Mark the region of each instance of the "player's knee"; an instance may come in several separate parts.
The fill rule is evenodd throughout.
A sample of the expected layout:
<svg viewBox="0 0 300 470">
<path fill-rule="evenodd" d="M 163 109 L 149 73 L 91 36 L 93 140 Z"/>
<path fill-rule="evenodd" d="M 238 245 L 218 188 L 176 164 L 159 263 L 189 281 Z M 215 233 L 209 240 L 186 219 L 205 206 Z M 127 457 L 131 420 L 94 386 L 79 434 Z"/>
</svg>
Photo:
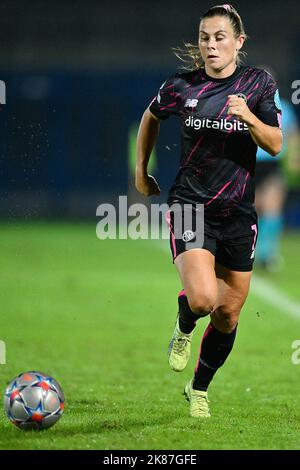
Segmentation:
<svg viewBox="0 0 300 470">
<path fill-rule="evenodd" d="M 214 307 L 215 301 L 214 295 L 211 293 L 192 293 L 188 298 L 189 304 L 192 311 L 197 315 L 201 316 L 205 316 L 209 314 L 213 311 Z"/>
<path fill-rule="evenodd" d="M 232 332 L 233 332 L 236 327 L 238 323 L 238 319 L 236 318 L 225 318 L 223 322 L 224 326 L 225 329 L 228 334 Z"/>
<path fill-rule="evenodd" d="M 220 307 L 214 311 L 213 314 L 215 320 L 217 320 L 218 324 L 220 324 L 222 331 L 226 333 L 231 333 L 236 327 L 238 323 L 240 311 L 240 309 L 229 309 L 222 307 Z"/>
</svg>

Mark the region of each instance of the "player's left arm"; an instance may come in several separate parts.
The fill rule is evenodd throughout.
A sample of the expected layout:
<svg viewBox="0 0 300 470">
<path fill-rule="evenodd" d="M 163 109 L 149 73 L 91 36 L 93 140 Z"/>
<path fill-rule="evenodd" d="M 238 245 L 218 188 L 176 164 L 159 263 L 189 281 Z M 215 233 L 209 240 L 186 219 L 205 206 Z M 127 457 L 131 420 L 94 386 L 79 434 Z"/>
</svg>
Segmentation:
<svg viewBox="0 0 300 470">
<path fill-rule="evenodd" d="M 234 115 L 248 126 L 249 131 L 255 143 L 271 155 L 275 156 L 281 152 L 283 138 L 281 128 L 266 124 L 259 119 L 256 115 L 252 113 L 243 98 L 239 97 L 236 95 L 229 95 L 228 108 L 228 115 Z"/>
</svg>

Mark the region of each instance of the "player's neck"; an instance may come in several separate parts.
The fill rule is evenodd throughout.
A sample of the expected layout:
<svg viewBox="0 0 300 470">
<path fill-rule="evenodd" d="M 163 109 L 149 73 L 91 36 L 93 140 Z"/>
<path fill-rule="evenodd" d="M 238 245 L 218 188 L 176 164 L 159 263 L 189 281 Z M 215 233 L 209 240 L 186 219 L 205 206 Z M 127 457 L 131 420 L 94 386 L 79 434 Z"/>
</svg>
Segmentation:
<svg viewBox="0 0 300 470">
<path fill-rule="evenodd" d="M 221 70 L 214 70 L 210 68 L 205 65 L 205 71 L 208 76 L 219 79 L 226 78 L 232 75 L 235 71 L 237 67 L 237 64 L 235 63 L 231 63 L 233 64 L 229 64 L 228 66 Z"/>
</svg>

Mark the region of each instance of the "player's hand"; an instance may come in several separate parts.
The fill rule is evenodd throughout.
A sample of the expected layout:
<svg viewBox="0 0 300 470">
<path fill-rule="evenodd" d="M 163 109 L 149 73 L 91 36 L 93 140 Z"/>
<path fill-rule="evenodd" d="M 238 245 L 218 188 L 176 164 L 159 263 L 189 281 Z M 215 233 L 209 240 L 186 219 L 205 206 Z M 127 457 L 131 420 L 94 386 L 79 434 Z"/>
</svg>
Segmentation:
<svg viewBox="0 0 300 470">
<path fill-rule="evenodd" d="M 137 190 L 142 194 L 146 196 L 156 195 L 160 195 L 160 189 L 158 184 L 156 180 L 153 176 L 149 175 L 142 175 L 142 176 L 137 173 L 136 176 L 135 185 Z"/>
<path fill-rule="evenodd" d="M 250 124 L 253 120 L 254 115 L 253 114 L 248 107 L 247 104 L 243 98 L 236 95 L 228 95 L 229 100 L 228 101 L 228 115 L 232 115 L 236 116 L 239 120 L 245 122 L 246 124 Z"/>
</svg>

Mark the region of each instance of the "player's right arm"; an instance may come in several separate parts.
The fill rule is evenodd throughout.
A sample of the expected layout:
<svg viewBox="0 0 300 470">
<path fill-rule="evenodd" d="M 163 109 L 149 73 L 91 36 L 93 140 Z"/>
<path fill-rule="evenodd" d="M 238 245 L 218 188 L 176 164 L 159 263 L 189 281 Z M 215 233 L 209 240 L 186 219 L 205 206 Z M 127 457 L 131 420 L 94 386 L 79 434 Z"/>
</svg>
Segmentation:
<svg viewBox="0 0 300 470">
<path fill-rule="evenodd" d="M 163 83 L 159 90 L 157 95 L 152 101 L 143 115 L 140 125 L 137 138 L 137 153 L 136 176 L 135 184 L 138 191 L 147 196 L 156 195 L 160 195 L 160 189 L 157 182 L 153 176 L 149 175 L 147 170 L 150 157 L 159 133 L 160 121 L 168 119 L 170 115 L 178 115 L 179 111 L 177 98 L 178 94 L 175 90 L 175 83 L 174 85 L 175 76 L 172 76 Z"/>
<path fill-rule="evenodd" d="M 160 119 L 153 115 L 148 107 L 143 116 L 139 128 L 137 139 L 137 155 L 136 170 L 135 185 L 137 190 L 142 194 L 146 196 L 156 195 L 160 195 L 160 189 L 157 182 L 154 177 L 148 174 L 148 163 L 150 159 L 151 153 L 155 145 L 159 133 L 160 123 Z"/>
</svg>

